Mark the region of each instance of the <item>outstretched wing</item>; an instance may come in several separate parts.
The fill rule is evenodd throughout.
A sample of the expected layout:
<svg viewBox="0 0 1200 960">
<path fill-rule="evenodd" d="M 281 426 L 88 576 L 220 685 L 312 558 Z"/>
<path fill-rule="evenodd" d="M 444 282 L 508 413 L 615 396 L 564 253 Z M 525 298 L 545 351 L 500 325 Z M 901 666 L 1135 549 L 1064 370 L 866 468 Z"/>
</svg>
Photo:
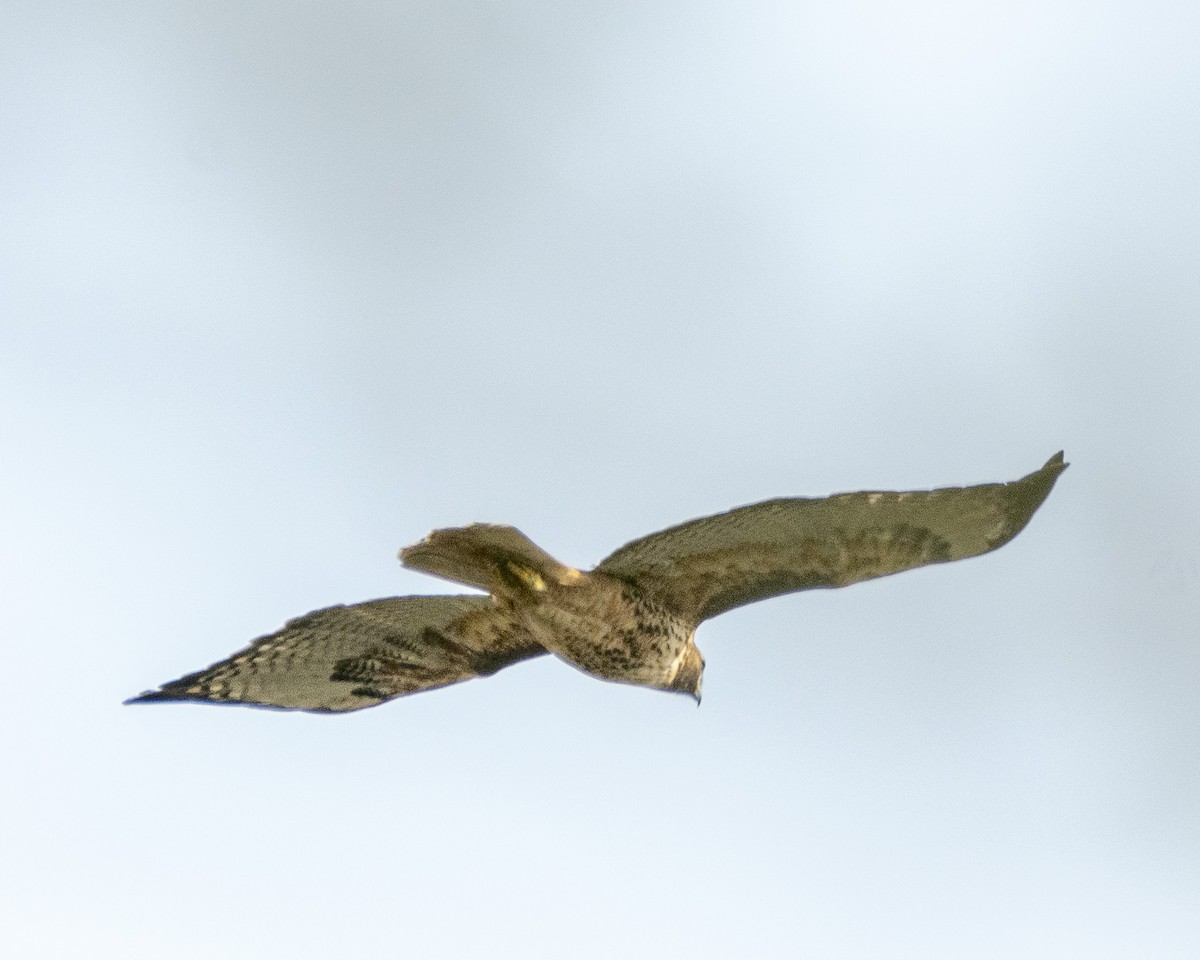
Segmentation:
<svg viewBox="0 0 1200 960">
<path fill-rule="evenodd" d="M 1036 472 L 1014 482 L 916 492 L 857 492 L 821 498 L 776 499 L 693 520 L 631 542 L 605 559 L 596 570 L 632 581 L 694 623 L 748 603 L 803 589 L 843 586 L 921 566 L 975 556 L 997 548 L 1017 535 L 1047 496 L 1065 465 L 1061 451 Z"/>
<path fill-rule="evenodd" d="M 393 698 L 491 674 L 508 665 L 547 652 L 512 621 L 511 616 L 485 596 L 409 596 L 320 609 L 289 621 L 280 631 L 254 640 L 247 648 L 225 660 L 135 697 L 126 702 L 185 701 L 232 703 L 320 712 L 345 712 L 373 706 Z"/>
</svg>

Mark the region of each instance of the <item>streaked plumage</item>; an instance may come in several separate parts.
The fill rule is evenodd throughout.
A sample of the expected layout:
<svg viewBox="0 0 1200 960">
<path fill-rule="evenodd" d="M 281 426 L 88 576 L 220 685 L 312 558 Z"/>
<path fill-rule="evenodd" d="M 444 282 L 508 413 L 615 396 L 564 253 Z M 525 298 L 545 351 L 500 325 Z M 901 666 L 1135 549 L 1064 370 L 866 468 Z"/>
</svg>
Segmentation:
<svg viewBox="0 0 1200 960">
<path fill-rule="evenodd" d="M 549 652 L 597 678 L 689 694 L 699 700 L 704 661 L 693 640 L 698 624 L 737 606 L 804 589 L 841 586 L 918 567 L 984 554 L 1008 542 L 1026 525 L 1066 466 L 1060 451 L 1041 468 L 1018 481 L 915 492 L 864 492 L 766 501 L 678 525 L 624 545 L 588 573 L 565 566 L 512 527 L 484 524 L 439 530 L 400 553 L 404 566 L 482 589 L 489 595 L 399 597 L 322 609 L 293 620 L 228 659 L 133 698 L 129 703 L 178 700 L 234 703 L 322 712 L 342 712 L 371 706 L 396 697 L 491 674 L 510 664 Z"/>
</svg>

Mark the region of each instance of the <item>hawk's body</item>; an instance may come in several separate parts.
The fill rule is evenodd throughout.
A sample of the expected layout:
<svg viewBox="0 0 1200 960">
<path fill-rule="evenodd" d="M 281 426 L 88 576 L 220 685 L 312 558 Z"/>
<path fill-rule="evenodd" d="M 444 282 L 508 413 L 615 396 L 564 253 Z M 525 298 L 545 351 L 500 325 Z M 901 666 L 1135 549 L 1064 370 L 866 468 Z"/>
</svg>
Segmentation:
<svg viewBox="0 0 1200 960">
<path fill-rule="evenodd" d="M 549 651 L 582 670 L 599 678 L 691 693 L 698 692 L 701 661 L 692 639 L 696 625 L 646 592 L 632 579 L 623 579 L 598 570 L 587 573 L 561 565 L 512 527 L 477 524 L 467 527 L 434 531 L 424 541 L 400 552 L 405 566 L 489 591 L 499 610 L 510 612 L 527 635 Z"/>
<path fill-rule="evenodd" d="M 699 699 L 703 660 L 693 640 L 696 627 L 704 620 L 743 604 L 798 590 L 840 586 L 917 567 L 979 555 L 1005 544 L 1025 526 L 1066 466 L 1060 452 L 1032 475 L 1010 483 L 905 493 L 869 492 L 767 501 L 684 523 L 629 543 L 588 573 L 563 565 L 512 527 L 483 524 L 440 530 L 400 553 L 405 566 L 486 590 L 490 596 L 401 597 L 327 608 L 299 617 L 230 658 L 130 701 L 193 700 L 336 712 L 365 708 L 395 697 L 490 674 L 513 663 L 549 652 L 598 678 L 687 693 Z"/>
</svg>

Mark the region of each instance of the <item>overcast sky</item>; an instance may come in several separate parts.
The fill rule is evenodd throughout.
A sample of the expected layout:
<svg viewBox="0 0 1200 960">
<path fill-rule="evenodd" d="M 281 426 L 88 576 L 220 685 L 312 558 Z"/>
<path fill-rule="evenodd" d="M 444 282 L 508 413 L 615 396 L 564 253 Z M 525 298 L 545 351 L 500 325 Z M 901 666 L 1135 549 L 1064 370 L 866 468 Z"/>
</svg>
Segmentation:
<svg viewBox="0 0 1200 960">
<path fill-rule="evenodd" d="M 16 3 L 0 7 L 0 402 L 6 770 L 0 802 L 0 947 L 18 957 L 424 958 L 1193 957 L 1200 955 L 1200 455 L 1200 10 L 1194 2 L 592 2 L 409 0 Z M 432 528 L 480 520 L 513 523 L 566 563 L 588 567 L 625 541 L 676 522 L 768 497 L 1011 480 L 1063 448 L 1072 465 L 1024 534 L 996 554 L 835 591 L 812 591 L 740 609 L 702 626 L 705 703 L 596 681 L 548 657 L 482 680 L 339 718 L 193 705 L 120 706 L 123 698 L 220 659 L 292 616 L 333 603 L 456 588 L 400 569 L 394 553 Z"/>
</svg>

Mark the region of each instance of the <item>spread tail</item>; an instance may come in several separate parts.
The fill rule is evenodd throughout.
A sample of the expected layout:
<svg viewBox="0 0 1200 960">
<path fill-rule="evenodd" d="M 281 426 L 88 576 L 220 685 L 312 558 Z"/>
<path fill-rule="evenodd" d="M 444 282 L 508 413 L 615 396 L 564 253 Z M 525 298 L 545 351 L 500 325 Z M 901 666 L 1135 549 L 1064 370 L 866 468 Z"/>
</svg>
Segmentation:
<svg viewBox="0 0 1200 960">
<path fill-rule="evenodd" d="M 568 584 L 580 578 L 579 571 L 561 564 L 513 527 L 488 524 L 474 524 L 466 527 L 435 530 L 419 543 L 401 550 L 400 558 L 404 566 L 459 583 L 480 588 L 496 596 L 510 595 L 514 593 L 544 591 L 551 584 Z"/>
</svg>

